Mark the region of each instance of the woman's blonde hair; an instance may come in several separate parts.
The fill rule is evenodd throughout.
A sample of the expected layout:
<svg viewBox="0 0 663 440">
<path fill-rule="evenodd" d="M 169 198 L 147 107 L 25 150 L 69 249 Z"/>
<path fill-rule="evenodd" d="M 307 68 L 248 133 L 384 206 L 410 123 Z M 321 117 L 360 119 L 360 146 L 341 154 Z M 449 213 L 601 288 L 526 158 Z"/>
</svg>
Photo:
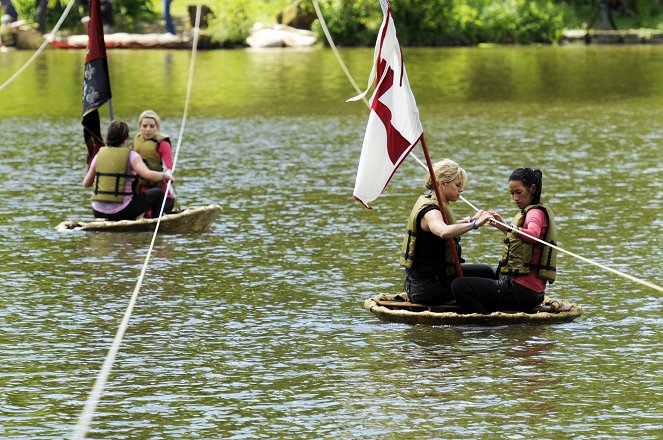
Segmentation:
<svg viewBox="0 0 663 440">
<path fill-rule="evenodd" d="M 155 120 L 157 129 L 160 129 L 160 118 L 157 113 L 152 110 L 144 110 L 140 115 L 138 119 L 138 123 L 139 129 L 143 119 L 148 118 Z"/>
<path fill-rule="evenodd" d="M 455 181 L 460 175 L 463 186 L 466 186 L 468 179 L 466 171 L 462 168 L 454 161 L 450 159 L 444 159 L 433 164 L 433 169 L 437 183 L 443 182 L 445 183 Z M 424 184 L 427 189 L 433 190 L 433 185 L 431 180 L 430 173 L 427 173 L 424 179 Z"/>
</svg>

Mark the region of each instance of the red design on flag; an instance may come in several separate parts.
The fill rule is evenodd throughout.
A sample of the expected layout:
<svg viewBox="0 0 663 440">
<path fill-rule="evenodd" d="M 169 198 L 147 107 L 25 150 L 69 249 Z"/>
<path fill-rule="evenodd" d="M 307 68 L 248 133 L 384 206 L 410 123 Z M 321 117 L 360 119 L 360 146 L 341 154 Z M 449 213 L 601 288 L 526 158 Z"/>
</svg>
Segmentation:
<svg viewBox="0 0 663 440">
<path fill-rule="evenodd" d="M 371 109 L 362 147 L 353 196 L 366 207 L 380 195 L 397 169 L 423 135 L 423 129 L 419 120 L 419 113 L 409 83 L 388 2 L 381 0 L 385 16 L 382 23 L 375 49 L 375 58 L 368 84 L 376 77 L 375 89 L 371 101 Z M 352 99 L 360 99 L 366 92 Z M 400 78 L 397 83 L 394 78 Z"/>
<path fill-rule="evenodd" d="M 392 113 L 388 106 L 382 103 L 379 99 L 393 86 L 394 72 L 392 68 L 388 68 L 388 71 L 376 92 L 377 99 L 374 99 L 372 108 L 376 113 L 384 125 L 387 133 L 387 151 L 391 162 L 395 165 L 406 149 L 410 146 L 410 142 L 402 136 L 400 132 L 391 123 L 392 117 Z M 378 71 L 378 76 L 383 71 L 387 62 L 383 60 Z"/>
</svg>

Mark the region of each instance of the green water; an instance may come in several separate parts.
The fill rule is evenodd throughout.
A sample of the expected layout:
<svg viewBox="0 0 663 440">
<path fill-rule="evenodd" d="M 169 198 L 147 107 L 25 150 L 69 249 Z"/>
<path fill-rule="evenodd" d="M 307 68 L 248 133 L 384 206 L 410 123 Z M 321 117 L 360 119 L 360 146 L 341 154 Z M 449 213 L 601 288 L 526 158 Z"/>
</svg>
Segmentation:
<svg viewBox="0 0 663 440">
<path fill-rule="evenodd" d="M 571 324 L 545 326 L 425 327 L 382 323 L 362 308 L 363 299 L 375 293 L 401 291 L 403 279 L 397 260 L 405 220 L 420 189 L 423 171 L 413 160 L 406 161 L 370 212 L 350 197 L 368 112 L 363 103 L 344 103 L 354 92 L 330 52 L 323 50 L 206 51 L 198 54 L 189 114 L 177 165 L 177 194 L 182 205 L 222 204 L 224 211 L 208 234 L 158 236 L 131 322 L 90 429 L 89 438 L 311 438 L 452 439 L 501 438 L 660 438 L 662 427 L 661 333 L 663 302 L 660 293 L 562 254 L 559 280 L 548 293 L 583 304 L 584 315 Z M 555 211 L 562 248 L 661 285 L 663 94 L 663 46 L 625 47 L 526 47 L 405 50 L 406 63 L 432 156 L 457 159 L 471 176 L 465 197 L 482 209 L 496 209 L 508 217 L 516 213 L 506 190 L 506 178 L 516 166 L 540 167 L 544 173 L 543 198 Z M 151 239 L 149 234 L 56 233 L 54 227 L 64 219 L 90 220 L 89 193 L 82 188 L 85 155 L 80 124 L 83 51 L 49 51 L 0 95 L 0 276 L 5 284 L 0 294 L 0 438 L 65 438 L 70 436 L 132 294 Z M 163 129 L 179 140 L 190 55 L 183 51 L 109 51 L 115 117 L 127 119 L 134 131 L 139 111 L 151 107 L 163 116 Z M 464 254 L 470 261 L 494 264 L 501 249 L 501 235 L 486 228 L 464 237 Z M 341 49 L 352 74 L 364 86 L 371 65 L 372 49 Z M 0 53 L 0 83 L 21 66 L 31 53 Z M 470 215 L 470 207 L 456 204 L 458 215 Z"/>
</svg>

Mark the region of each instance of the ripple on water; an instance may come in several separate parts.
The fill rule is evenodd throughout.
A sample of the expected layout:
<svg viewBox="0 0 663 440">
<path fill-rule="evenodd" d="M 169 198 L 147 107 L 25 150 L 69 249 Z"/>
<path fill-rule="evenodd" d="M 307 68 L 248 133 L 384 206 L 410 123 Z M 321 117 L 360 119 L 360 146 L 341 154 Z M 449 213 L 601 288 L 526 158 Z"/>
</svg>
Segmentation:
<svg viewBox="0 0 663 440">
<path fill-rule="evenodd" d="M 403 278 L 397 259 L 406 216 L 420 188 L 423 171 L 408 159 L 370 212 L 351 199 L 360 145 L 366 124 L 365 110 L 298 104 L 286 90 L 278 107 L 258 106 L 268 94 L 252 96 L 249 109 L 216 102 L 226 94 L 206 88 L 206 99 L 219 107 L 201 108 L 188 122 L 178 174 L 177 192 L 183 205 L 221 203 L 224 210 L 209 233 L 159 236 L 123 343 L 91 428 L 90 438 L 277 438 L 289 435 L 299 438 L 657 438 L 659 424 L 661 299 L 647 289 L 564 255 L 560 257 L 560 277 L 547 293 L 581 303 L 585 314 L 572 323 L 547 326 L 429 327 L 382 323 L 360 306 L 373 293 L 402 290 Z M 519 83 L 537 91 L 537 75 L 520 76 L 513 59 L 524 55 L 530 68 L 543 51 L 555 55 L 554 72 L 575 56 L 570 70 L 588 61 L 598 71 L 611 51 L 520 49 L 414 51 L 407 56 L 467 67 L 451 90 L 434 78 L 428 81 L 432 91 L 419 100 L 429 146 L 435 159 L 451 155 L 466 168 L 471 178 L 465 196 L 479 206 L 514 214 L 504 183 L 515 166 L 533 166 L 544 170 L 544 195 L 557 213 L 561 247 L 650 281 L 660 276 L 660 191 L 658 91 L 626 100 L 622 81 L 603 89 L 602 100 L 583 98 L 585 90 L 544 80 L 540 97 L 525 97 Z M 0 409 L 3 419 L 0 435 L 9 438 L 50 438 L 67 436 L 85 401 L 135 287 L 151 238 L 149 234 L 60 234 L 52 228 L 64 219 L 90 219 L 89 194 L 79 189 L 84 170 L 78 117 L 49 116 L 47 108 L 39 118 L 3 118 L 0 125 L 8 142 L 3 142 L 0 271 L 5 286 L 0 295 Z M 492 232 L 462 237 L 467 259 L 494 264 L 502 243 Z M 215 59 L 267 67 L 284 52 L 254 53 L 246 60 L 241 50 L 204 55 L 204 63 L 225 72 L 226 64 L 214 65 Z M 598 84 L 626 69 L 632 86 L 637 88 L 638 66 L 655 67 L 638 46 L 631 61 L 595 77 Z M 295 63 L 299 79 L 336 69 L 332 55 L 319 50 L 316 66 Z M 361 70 L 373 52 L 347 50 L 351 68 Z M 142 54 L 157 64 L 185 60 L 170 52 Z M 112 54 L 118 65 L 137 65 L 130 51 Z M 335 97 L 345 79 L 335 77 L 322 86 Z M 175 116 L 163 118 L 166 130 L 176 134 Z M 502 74 L 487 82 L 485 68 Z M 60 56 L 80 67 L 80 60 L 69 54 Z M 485 87 L 494 82 L 500 87 L 490 95 Z M 479 88 L 471 72 L 483 72 Z M 460 204 L 458 214 L 467 215 L 470 209 Z M 248 96 L 238 81 L 237 95 Z"/>
</svg>

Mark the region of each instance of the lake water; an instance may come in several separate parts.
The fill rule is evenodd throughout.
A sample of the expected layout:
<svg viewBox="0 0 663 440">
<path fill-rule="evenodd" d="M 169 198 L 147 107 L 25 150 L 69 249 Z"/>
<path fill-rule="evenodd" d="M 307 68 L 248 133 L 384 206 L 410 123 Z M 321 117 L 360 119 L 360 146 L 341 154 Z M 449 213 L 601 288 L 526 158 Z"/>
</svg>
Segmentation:
<svg viewBox="0 0 663 440">
<path fill-rule="evenodd" d="M 329 50 L 237 50 L 198 53 L 189 114 L 177 165 L 177 192 L 181 205 L 222 204 L 223 212 L 209 233 L 159 236 L 124 340 L 88 434 L 90 438 L 116 439 L 225 438 L 487 439 L 497 438 L 658 439 L 663 431 L 662 329 L 663 300 L 660 293 L 562 254 L 558 280 L 547 293 L 581 303 L 585 313 L 573 323 L 546 326 L 432 327 L 382 323 L 361 307 L 364 299 L 378 292 L 399 292 L 404 284 L 398 254 L 407 216 L 420 191 L 424 172 L 412 159 L 403 164 L 373 210 L 365 210 L 351 195 L 368 112 L 364 104 L 343 102 L 355 94 Z M 405 48 L 404 55 L 432 158 L 453 157 L 470 173 L 465 198 L 483 209 L 496 209 L 508 218 L 516 213 L 505 187 L 509 173 L 518 166 L 539 167 L 544 173 L 543 200 L 555 209 L 561 247 L 651 282 L 661 284 L 662 234 L 663 46 L 583 47 Z M 60 233 L 53 228 L 63 220 L 90 220 L 89 191 L 82 189 L 85 157 L 80 120 L 84 51 L 48 51 L 12 85 L 0 92 L 0 261 L 0 437 L 10 439 L 69 437 L 122 318 L 149 247 L 151 234 Z M 115 116 L 128 120 L 134 133 L 139 112 L 150 107 L 162 115 L 162 129 L 178 140 L 190 57 L 186 51 L 110 51 L 109 57 Z M 467 260 L 495 265 L 501 249 L 501 234 L 487 228 L 462 237 Z M 363 86 L 372 63 L 372 49 L 341 49 L 350 70 Z M 18 69 L 31 53 L 0 53 L 0 83 Z M 472 211 L 460 202 L 454 208 L 461 217 Z"/>
</svg>

